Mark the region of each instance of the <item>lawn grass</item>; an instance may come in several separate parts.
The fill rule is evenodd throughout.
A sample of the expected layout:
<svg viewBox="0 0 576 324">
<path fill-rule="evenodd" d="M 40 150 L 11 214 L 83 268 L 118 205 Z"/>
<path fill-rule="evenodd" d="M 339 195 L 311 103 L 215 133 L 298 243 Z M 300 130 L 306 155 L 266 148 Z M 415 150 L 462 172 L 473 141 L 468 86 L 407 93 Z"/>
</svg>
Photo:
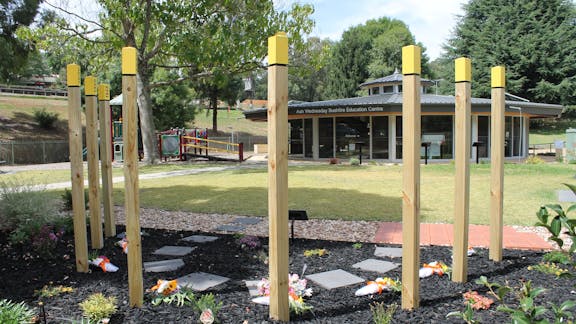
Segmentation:
<svg viewBox="0 0 576 324">
<path fill-rule="evenodd" d="M 267 133 L 267 124 L 263 122 L 255 122 L 246 119 L 240 110 L 233 109 L 229 111 L 225 110 L 219 110 L 217 115 L 218 119 L 218 131 L 230 134 L 231 132 L 238 133 L 250 134 L 254 136 L 265 136 Z M 196 113 L 192 127 L 212 129 L 212 110 L 201 110 Z"/>
<path fill-rule="evenodd" d="M 401 198 L 402 168 L 397 165 L 367 165 L 359 167 L 343 165 L 314 165 L 289 167 L 289 209 L 306 209 L 312 218 L 353 220 L 401 221 Z M 267 216 L 267 172 L 265 168 L 246 170 L 232 170 L 220 172 L 210 172 L 164 179 L 140 180 L 140 196 L 141 206 L 171 210 L 182 210 L 194 212 L 262 216 Z M 556 191 L 563 188 L 562 183 L 576 184 L 573 166 L 561 164 L 528 165 L 524 164 L 505 164 L 504 223 L 510 225 L 534 225 L 535 213 L 542 204 L 558 202 Z M 422 165 L 421 186 L 421 221 L 431 223 L 453 223 L 454 166 L 450 164 Z M 470 192 L 470 224 L 488 224 L 490 200 L 490 164 L 471 165 Z M 114 196 L 116 204 L 123 204 L 123 188 L 115 187 Z"/>
</svg>

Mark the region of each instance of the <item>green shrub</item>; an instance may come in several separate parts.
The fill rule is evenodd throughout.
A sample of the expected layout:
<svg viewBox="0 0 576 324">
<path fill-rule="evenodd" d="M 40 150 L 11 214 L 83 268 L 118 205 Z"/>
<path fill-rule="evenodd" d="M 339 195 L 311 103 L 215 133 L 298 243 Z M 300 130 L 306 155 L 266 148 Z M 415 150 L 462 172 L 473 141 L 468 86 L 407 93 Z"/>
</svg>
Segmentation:
<svg viewBox="0 0 576 324">
<path fill-rule="evenodd" d="M 64 209 L 67 210 L 73 210 L 72 193 L 72 191 L 65 188 L 65 190 L 61 197 L 64 203 Z M 89 197 L 88 189 L 84 189 L 84 195 L 85 209 L 88 209 Z"/>
<path fill-rule="evenodd" d="M 376 324 L 386 324 L 391 323 L 394 314 L 399 305 L 395 304 L 386 305 L 384 302 L 380 303 L 375 302 L 373 305 L 369 305 L 373 316 L 373 322 Z"/>
<path fill-rule="evenodd" d="M 526 164 L 543 164 L 546 162 L 543 159 L 537 156 L 529 156 L 525 161 Z"/>
<path fill-rule="evenodd" d="M 35 314 L 33 310 L 31 309 L 25 304 L 23 302 L 19 303 L 15 303 L 9 300 L 3 299 L 0 302 L 0 323 L 7 324 L 33 323 L 33 318 Z"/>
<path fill-rule="evenodd" d="M 117 311 L 116 305 L 117 301 L 115 297 L 106 297 L 101 293 L 95 293 L 87 298 L 86 300 L 79 304 L 82 310 L 85 317 L 92 321 L 99 322 L 103 319 L 108 318 Z"/>
<path fill-rule="evenodd" d="M 58 216 L 58 202 L 42 191 L 42 188 L 37 188 L 14 181 L 15 182 L 0 182 L 0 223 L 9 229 L 13 229 L 30 224 L 37 227 L 38 225 L 47 224 L 51 220 Z"/>
<path fill-rule="evenodd" d="M 214 319 L 217 319 L 217 315 L 219 311 L 222 307 L 222 302 L 216 302 L 215 297 L 212 293 L 208 293 L 203 295 L 197 299 L 194 308 L 200 312 L 203 312 L 208 309 L 211 310 Z"/>
<path fill-rule="evenodd" d="M 55 125 L 59 118 L 58 113 L 54 112 L 50 112 L 46 111 L 46 108 L 42 108 L 42 109 L 34 111 L 34 119 L 42 129 L 50 129 L 54 128 Z"/>
<path fill-rule="evenodd" d="M 349 162 L 350 164 L 351 165 L 356 166 L 360 165 L 360 160 L 357 158 L 350 158 Z"/>
</svg>

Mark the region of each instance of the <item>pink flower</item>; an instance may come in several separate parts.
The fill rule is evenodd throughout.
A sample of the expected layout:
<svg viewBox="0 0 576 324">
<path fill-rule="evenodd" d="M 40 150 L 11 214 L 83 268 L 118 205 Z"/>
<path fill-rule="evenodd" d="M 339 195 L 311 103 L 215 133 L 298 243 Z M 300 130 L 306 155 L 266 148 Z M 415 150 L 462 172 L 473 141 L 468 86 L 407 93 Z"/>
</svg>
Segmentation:
<svg viewBox="0 0 576 324">
<path fill-rule="evenodd" d="M 212 312 L 211 309 L 205 309 L 200 316 L 200 322 L 203 324 L 212 324 L 214 321 L 214 317 Z"/>
</svg>

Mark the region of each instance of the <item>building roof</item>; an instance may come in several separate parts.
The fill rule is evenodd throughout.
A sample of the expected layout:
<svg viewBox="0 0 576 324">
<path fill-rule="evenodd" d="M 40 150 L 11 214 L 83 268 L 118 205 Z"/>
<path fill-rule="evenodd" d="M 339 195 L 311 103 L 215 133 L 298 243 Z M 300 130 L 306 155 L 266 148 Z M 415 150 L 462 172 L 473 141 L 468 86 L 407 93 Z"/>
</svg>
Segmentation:
<svg viewBox="0 0 576 324">
<path fill-rule="evenodd" d="M 402 93 L 396 94 L 385 94 L 332 100 L 291 104 L 288 105 L 288 115 L 344 115 L 348 114 L 353 115 L 372 113 L 402 113 Z M 505 100 L 506 112 L 518 112 L 535 117 L 555 117 L 561 114 L 564 106 L 552 104 Z M 422 113 L 442 113 L 453 114 L 455 105 L 455 97 L 451 96 L 427 94 L 421 94 L 421 105 Z M 471 98 L 472 113 L 490 113 L 491 109 L 491 99 L 475 98 Z M 263 108 L 243 112 L 246 118 L 253 120 L 266 120 L 267 116 L 267 109 Z"/>
<path fill-rule="evenodd" d="M 363 83 L 359 85 L 360 88 L 369 86 L 377 84 L 394 84 L 401 83 L 403 75 L 397 70 L 395 70 L 393 74 L 384 77 L 369 81 Z M 421 84 L 425 86 L 433 85 L 435 83 L 434 82 L 428 79 L 421 78 Z"/>
</svg>

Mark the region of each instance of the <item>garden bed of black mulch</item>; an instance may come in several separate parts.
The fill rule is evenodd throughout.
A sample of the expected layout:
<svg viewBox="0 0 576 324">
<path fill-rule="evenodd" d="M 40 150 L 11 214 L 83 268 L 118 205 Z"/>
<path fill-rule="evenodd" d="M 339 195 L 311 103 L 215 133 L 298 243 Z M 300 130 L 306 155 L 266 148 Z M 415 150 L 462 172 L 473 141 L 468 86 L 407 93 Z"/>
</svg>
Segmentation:
<svg viewBox="0 0 576 324">
<path fill-rule="evenodd" d="M 103 273 L 99 268 L 92 268 L 90 273 L 76 273 L 72 235 L 67 235 L 58 246 L 55 258 L 50 260 L 41 259 L 22 246 L 12 246 L 7 243 L 7 233 L 2 233 L 0 240 L 0 297 L 25 302 L 34 308 L 40 300 L 34 292 L 49 284 L 74 287 L 74 292 L 43 299 L 48 323 L 66 323 L 81 319 L 82 313 L 78 305 L 93 293 L 100 292 L 107 296 L 117 296 L 119 311 L 111 318 L 111 323 L 198 323 L 199 313 L 188 307 L 179 308 L 173 305 L 152 306 L 148 299 L 140 309 L 129 307 L 127 259 L 118 246 L 116 238 L 105 239 L 105 248 L 99 251 L 120 268 L 116 273 Z M 242 249 L 233 235 L 208 234 L 219 236 L 218 240 L 200 245 L 179 240 L 190 235 L 203 233 L 143 229 L 142 244 L 142 261 L 155 261 L 169 258 L 152 254 L 155 250 L 165 245 L 198 246 L 184 258 L 185 266 L 173 272 L 161 273 L 144 273 L 144 288 L 152 287 L 158 279 L 172 279 L 199 271 L 228 277 L 232 280 L 204 292 L 211 292 L 224 304 L 217 317 L 223 323 L 269 323 L 268 306 L 253 304 L 243 280 L 258 280 L 267 276 L 268 266 L 250 250 Z M 487 289 L 473 282 L 484 275 L 492 282 L 518 287 L 522 281 L 531 280 L 533 286 L 546 288 L 546 292 L 535 299 L 538 304 L 554 303 L 558 305 L 565 300 L 574 299 L 574 279 L 560 278 L 526 268 L 541 261 L 542 253 L 529 251 L 505 250 L 503 262 L 490 262 L 487 249 L 477 249 L 477 255 L 469 258 L 467 283 L 454 283 L 446 276 L 434 276 L 420 280 L 420 307 L 412 311 L 398 309 L 394 314 L 393 323 L 462 323 L 461 319 L 445 317 L 449 312 L 464 310 L 462 294 L 470 289 L 485 294 Z M 370 305 L 376 302 L 401 304 L 400 292 L 384 292 L 380 295 L 355 297 L 354 293 L 363 284 L 329 290 L 319 287 L 309 280 L 308 284 L 315 292 L 307 299 L 307 304 L 313 306 L 313 311 L 299 315 L 291 314 L 291 321 L 305 323 L 372 323 Z M 360 248 L 353 247 L 353 242 L 346 242 L 296 239 L 291 243 L 290 273 L 301 273 L 306 263 L 306 274 L 341 269 L 372 281 L 378 274 L 352 268 L 352 264 L 374 257 L 375 244 L 364 243 Z M 421 247 L 421 262 L 429 262 L 437 260 L 451 264 L 451 247 Z M 495 305 L 488 310 L 477 311 L 476 316 L 483 322 L 505 323 L 510 321 L 509 314 L 497 311 Z M 328 255 L 305 257 L 302 252 L 311 249 L 328 249 Z M 394 278 L 401 278 L 401 267 L 384 275 Z M 265 248 L 268 239 L 260 238 Z M 401 259 L 387 259 L 391 261 L 401 263 Z M 515 299 L 510 299 L 510 305 L 514 305 Z M 124 230 L 118 227 L 119 234 Z"/>
</svg>

